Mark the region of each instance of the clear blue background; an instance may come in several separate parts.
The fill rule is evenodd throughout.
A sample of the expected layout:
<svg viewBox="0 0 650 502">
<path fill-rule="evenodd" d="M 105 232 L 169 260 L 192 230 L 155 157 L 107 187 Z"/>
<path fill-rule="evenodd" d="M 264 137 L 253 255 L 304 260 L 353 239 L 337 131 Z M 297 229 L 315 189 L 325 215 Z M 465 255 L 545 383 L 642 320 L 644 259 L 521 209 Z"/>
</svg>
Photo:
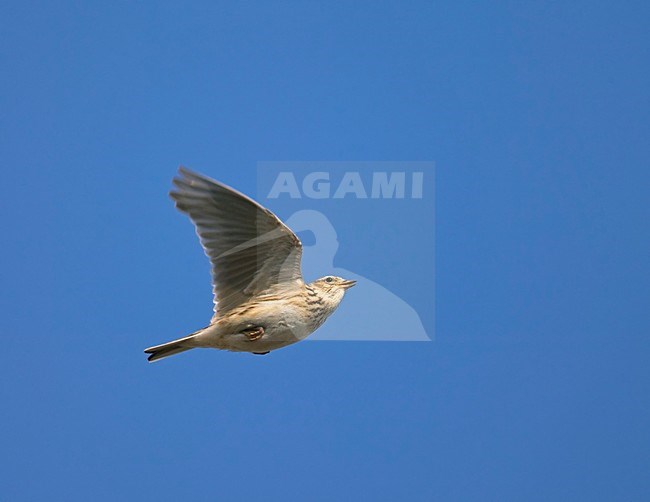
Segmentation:
<svg viewBox="0 0 650 502">
<path fill-rule="evenodd" d="M 0 6 L 2 214 L 0 497 L 4 500 L 180 500 L 649 500 L 650 343 L 648 262 L 649 48 L 647 2 L 572 2 L 319 3 L 5 2 Z M 166 195 L 177 164 L 187 164 L 252 194 L 257 160 L 435 160 L 437 165 L 436 339 L 434 343 L 305 343 L 262 357 L 198 350 L 155 365 L 146 364 L 142 348 L 202 326 L 210 316 L 208 265 L 185 217 L 175 212 Z M 399 280 L 400 266 L 385 269 L 386 281 Z"/>
</svg>

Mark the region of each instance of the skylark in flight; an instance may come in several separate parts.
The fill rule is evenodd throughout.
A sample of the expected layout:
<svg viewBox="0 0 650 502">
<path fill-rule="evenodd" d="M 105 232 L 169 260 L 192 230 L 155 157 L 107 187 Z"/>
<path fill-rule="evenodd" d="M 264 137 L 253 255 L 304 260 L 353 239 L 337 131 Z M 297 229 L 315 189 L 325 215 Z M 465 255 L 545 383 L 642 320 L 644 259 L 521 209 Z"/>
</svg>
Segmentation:
<svg viewBox="0 0 650 502">
<path fill-rule="evenodd" d="M 308 284 L 304 282 L 301 271 L 302 244 L 295 234 L 273 213 L 246 196 L 214 180 L 182 167 L 173 182 L 176 188 L 170 194 L 178 209 L 188 215 L 194 224 L 204 250 L 210 260 L 214 299 L 214 314 L 208 326 L 183 338 L 145 349 L 149 361 L 154 361 L 195 348 L 213 348 L 258 354 L 264 354 L 302 340 L 318 328 L 336 310 L 347 289 L 356 282 L 333 276 L 326 276 Z"/>
</svg>

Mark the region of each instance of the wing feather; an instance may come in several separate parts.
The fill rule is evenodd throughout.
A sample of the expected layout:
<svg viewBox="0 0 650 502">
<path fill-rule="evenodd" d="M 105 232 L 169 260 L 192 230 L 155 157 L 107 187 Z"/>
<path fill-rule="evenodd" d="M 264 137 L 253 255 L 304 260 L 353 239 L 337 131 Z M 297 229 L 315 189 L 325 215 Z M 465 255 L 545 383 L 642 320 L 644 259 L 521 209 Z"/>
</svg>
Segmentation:
<svg viewBox="0 0 650 502">
<path fill-rule="evenodd" d="M 201 243 L 211 263 L 215 315 L 224 313 L 245 302 L 251 297 L 274 289 L 281 284 L 284 288 L 299 287 L 303 284 L 301 269 L 302 246 L 296 235 L 270 211 L 248 197 L 225 185 L 181 166 L 178 178 L 173 181 L 176 188 L 170 194 L 178 209 L 188 215 L 194 224 Z"/>
</svg>

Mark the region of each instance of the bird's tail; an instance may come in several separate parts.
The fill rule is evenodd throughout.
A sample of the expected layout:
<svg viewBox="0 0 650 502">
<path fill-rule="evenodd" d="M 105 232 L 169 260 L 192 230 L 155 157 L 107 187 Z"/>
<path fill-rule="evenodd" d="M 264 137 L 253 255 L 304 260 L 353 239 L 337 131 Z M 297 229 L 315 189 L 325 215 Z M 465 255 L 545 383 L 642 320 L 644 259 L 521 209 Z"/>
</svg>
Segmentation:
<svg viewBox="0 0 650 502">
<path fill-rule="evenodd" d="M 147 348 L 144 352 L 149 355 L 148 360 L 150 363 L 173 355 L 178 354 L 197 347 L 196 340 L 195 342 L 196 333 L 191 334 L 191 335 L 159 345 Z"/>
</svg>

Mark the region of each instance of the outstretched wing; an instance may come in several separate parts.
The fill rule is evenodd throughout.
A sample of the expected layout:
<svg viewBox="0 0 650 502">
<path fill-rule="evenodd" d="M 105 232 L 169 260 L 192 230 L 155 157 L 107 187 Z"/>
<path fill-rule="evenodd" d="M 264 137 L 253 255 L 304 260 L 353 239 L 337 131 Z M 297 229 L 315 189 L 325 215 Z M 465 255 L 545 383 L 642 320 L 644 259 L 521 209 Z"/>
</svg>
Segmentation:
<svg viewBox="0 0 650 502">
<path fill-rule="evenodd" d="M 280 284 L 284 288 L 300 287 L 303 283 L 300 263 L 303 246 L 297 236 L 270 211 L 246 196 L 216 181 L 182 167 L 173 182 L 176 188 L 170 194 L 179 210 L 188 214 L 194 224 L 204 250 L 211 262 L 215 314 L 222 314 L 243 303 L 252 296 L 273 289 Z"/>
</svg>

